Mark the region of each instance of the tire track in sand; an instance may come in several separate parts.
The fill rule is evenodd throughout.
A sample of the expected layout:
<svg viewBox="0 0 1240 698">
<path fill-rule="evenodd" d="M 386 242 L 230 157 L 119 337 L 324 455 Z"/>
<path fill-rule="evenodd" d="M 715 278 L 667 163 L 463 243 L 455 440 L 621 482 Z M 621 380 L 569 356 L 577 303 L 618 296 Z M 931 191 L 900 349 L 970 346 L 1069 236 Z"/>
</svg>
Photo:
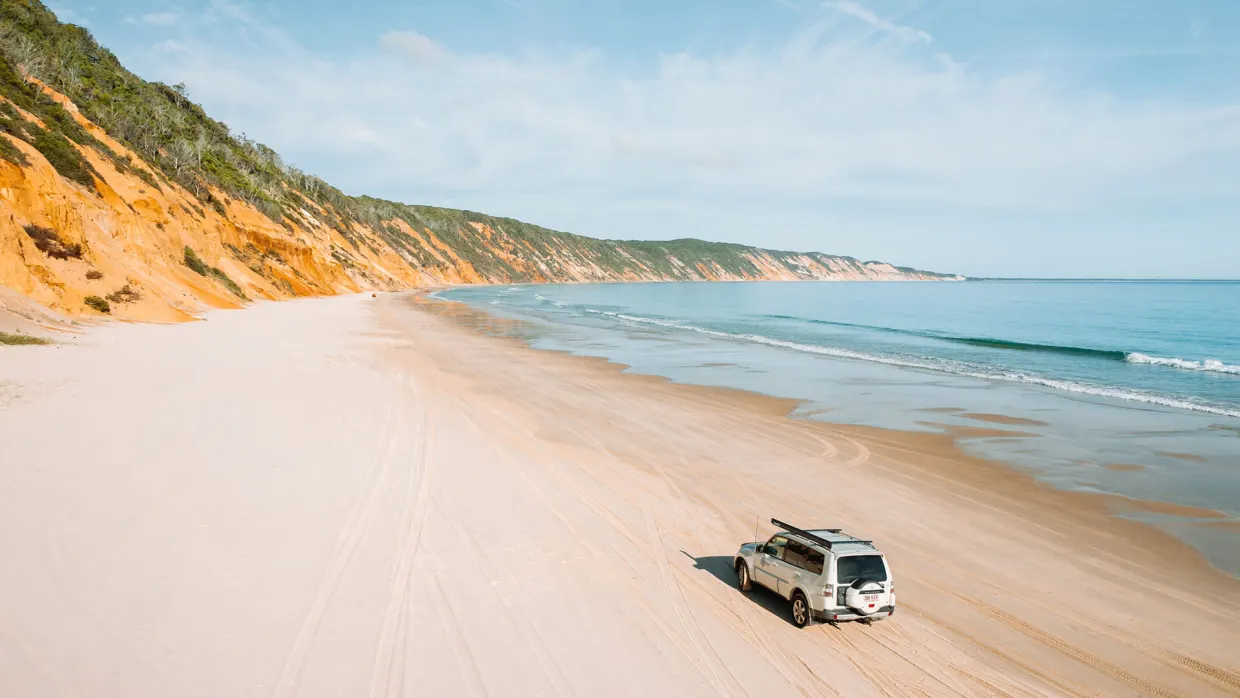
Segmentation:
<svg viewBox="0 0 1240 698">
<path fill-rule="evenodd" d="M 395 558 L 388 604 L 385 611 L 373 662 L 369 698 L 383 698 L 400 694 L 403 682 L 405 634 L 408 629 L 408 613 L 414 563 L 419 547 L 430 499 L 435 452 L 436 433 L 421 396 L 414 385 L 414 397 L 420 417 L 417 439 L 417 476 L 411 475 L 405 499 L 406 503 L 405 525 Z M 396 692 L 391 691 L 395 683 Z"/>
<path fill-rule="evenodd" d="M 1031 677 L 1052 687 L 1063 695 L 1075 698 L 1096 698 L 1097 693 L 1051 671 L 1045 667 L 1036 666 L 1020 656 L 972 635 L 956 625 L 949 619 L 931 614 L 904 600 L 901 604 L 904 613 L 921 617 L 931 624 L 951 633 L 962 640 L 978 648 L 1023 671 Z"/>
<path fill-rule="evenodd" d="M 681 575 L 680 571 L 672 567 L 660 546 L 655 551 L 655 561 L 660 570 L 666 588 L 671 591 L 674 584 L 676 589 L 671 598 L 682 626 L 692 644 L 693 656 L 689 657 L 703 674 L 715 671 L 711 661 L 712 655 L 742 693 L 746 693 L 710 644 L 708 639 L 688 610 L 688 605 L 683 593 L 683 587 L 677 579 Z M 693 579 L 688 579 L 688 585 L 698 589 L 698 595 L 706 600 L 706 606 L 713 611 L 718 618 L 738 632 L 741 637 L 758 651 L 783 678 L 803 696 L 808 696 L 806 689 L 795 676 L 796 670 L 787 659 L 786 652 L 770 641 L 770 637 L 757 629 L 749 620 L 735 595 L 728 596 L 734 614 L 740 622 L 739 626 L 720 613 L 711 594 L 697 585 Z M 697 511 L 684 493 L 661 468 L 648 461 L 647 465 L 676 496 L 685 516 L 692 525 L 688 535 L 701 544 L 701 532 L 698 525 Z M 572 487 L 580 499 L 632 541 L 636 542 L 636 534 L 616 518 L 602 505 L 586 495 L 570 482 L 567 486 Z M 646 519 L 647 528 L 661 543 L 662 539 L 653 521 L 649 508 L 617 492 L 631 507 L 639 508 Z M 596 451 L 622 461 L 621 457 L 615 454 L 594 435 L 578 433 L 578 438 L 593 446 Z M 709 648 L 709 652 L 703 652 L 701 643 L 697 642 L 692 630 L 697 631 Z M 806 672 L 821 682 L 821 678 L 801 661 Z M 691 626 L 685 623 L 682 608 L 693 621 Z M 718 511 L 723 512 L 714 502 L 708 502 Z M 682 642 L 678 642 L 682 651 L 688 653 Z M 665 634 L 672 634 L 665 626 Z"/>
<path fill-rule="evenodd" d="M 650 546 L 674 610 L 696 652 L 702 659 L 708 670 L 707 677 L 720 695 L 748 695 L 728 670 L 693 617 L 682 590 L 666 557 L 658 527 L 649 509 L 643 506 L 643 511 L 650 534 Z"/>
<path fill-rule="evenodd" d="M 1240 696 L 1240 674 L 1193 658 L 1174 651 L 1152 645 L 1132 636 L 1128 631 L 1107 622 L 1083 620 L 1096 631 L 1112 636 L 1130 648 L 1138 651 L 1174 670 L 1180 671 L 1214 683 Z"/>
<path fill-rule="evenodd" d="M 458 668 L 470 696 L 477 698 L 488 698 L 490 694 L 479 670 L 477 661 L 470 650 L 462 629 L 443 588 L 442 582 L 436 573 L 429 573 L 436 598 L 435 606 L 457 662 Z"/>
<path fill-rule="evenodd" d="M 537 633 L 531 629 L 535 626 L 526 615 L 509 607 L 502 596 L 492 583 L 491 588 L 495 593 L 509 621 L 519 632 L 533 653 L 543 672 L 557 695 L 562 696 L 576 695 L 565 675 Z M 482 562 L 483 572 L 492 580 L 500 579 L 498 569 L 466 525 L 449 512 L 440 508 L 444 519 L 464 536 L 474 553 L 476 559 Z"/>
<path fill-rule="evenodd" d="M 690 642 L 646 602 L 643 591 L 633 580 L 643 575 L 631 563 L 621 568 L 591 542 L 591 538 L 561 510 L 555 506 L 553 498 L 534 483 L 523 468 L 512 464 L 508 459 L 503 458 L 507 465 L 573 535 L 575 541 L 587 550 L 598 564 L 616 571 L 612 578 L 623 585 L 634 605 L 643 611 L 646 617 L 681 653 L 688 662 L 705 676 L 710 670 L 701 654 L 697 652 Z M 569 477 L 554 467 L 544 467 L 544 473 L 554 481 L 572 492 L 577 502 L 583 505 L 624 538 L 637 550 L 648 549 L 648 539 L 640 535 L 621 520 L 605 504 L 586 492 Z M 532 463 L 542 463 L 541 455 L 533 452 L 519 440 L 511 440 L 508 445 L 530 458 Z M 524 434 L 508 415 L 498 412 L 493 415 L 498 422 L 503 422 Z M 635 508 L 639 508 L 635 502 L 617 492 L 617 496 Z M 476 427 L 481 428 L 469 415 L 461 415 Z M 617 555 L 624 559 L 623 552 L 613 547 Z M 579 465 L 575 465 L 581 473 L 589 473 Z M 639 625 L 634 626 L 644 633 Z"/>
<path fill-rule="evenodd" d="M 858 674 L 868 682 L 879 694 L 888 698 L 901 698 L 912 695 L 923 696 L 929 695 L 926 691 L 898 680 L 885 671 L 870 668 L 865 660 L 873 657 L 872 653 L 867 652 L 847 635 L 847 631 L 837 626 L 826 626 L 830 630 L 825 630 L 824 634 L 832 644 L 836 646 Z"/>
<path fill-rule="evenodd" d="M 363 535 L 380 508 L 383 492 L 390 477 L 402 443 L 402 425 L 404 420 L 403 397 L 400 393 L 409 384 L 403 375 L 393 372 L 388 377 L 394 383 L 384 434 L 385 447 L 379 463 L 373 470 L 364 494 L 354 506 L 338 536 L 337 544 L 322 577 L 310 608 L 304 618 L 272 691 L 273 698 L 292 698 L 296 694 L 306 661 L 340 581 L 349 565 Z"/>
<path fill-rule="evenodd" d="M 1033 639 L 1062 654 L 1144 694 L 1160 696 L 1162 698 L 1175 698 L 1179 695 L 1164 687 L 1141 678 L 1051 633 L 1044 631 L 1017 617 L 978 599 L 947 589 L 937 587 L 941 592 L 951 595 L 996 621 Z"/>
<path fill-rule="evenodd" d="M 739 597 L 739 593 L 728 593 L 729 604 L 740 625 L 729 621 L 718 609 L 713 596 L 690 579 L 691 585 L 697 589 L 697 595 L 705 600 L 708 608 L 716 611 L 716 616 L 735 630 L 755 648 L 789 684 L 805 697 L 812 694 L 803 681 L 803 676 L 798 676 L 797 665 L 823 690 L 830 690 L 825 681 L 802 660 L 798 658 L 796 665 L 792 662 L 793 657 L 766 631 L 759 628 L 753 621 L 755 611 L 749 602 Z M 676 495 L 682 514 L 678 519 L 683 523 L 688 522 L 688 533 L 693 542 L 699 546 L 705 547 L 697 513 L 698 509 L 664 469 L 650 462 L 650 467 L 657 473 L 669 489 Z M 710 498 L 703 495 L 706 504 L 716 510 L 722 520 L 727 518 L 727 512 Z"/>
<path fill-rule="evenodd" d="M 876 653 L 869 647 L 862 648 L 862 643 L 870 643 L 900 661 L 912 671 L 912 675 L 906 672 L 900 673 L 912 681 L 914 675 L 922 677 L 918 682 L 933 681 L 947 691 L 965 695 L 969 693 L 968 688 L 957 680 L 958 675 L 974 678 L 972 674 L 952 662 L 949 658 L 934 652 L 919 654 L 917 649 L 925 649 L 925 645 L 899 624 L 885 620 L 866 626 L 850 623 L 848 630 L 837 625 L 835 639 L 860 653 L 878 659 Z"/>
<path fill-rule="evenodd" d="M 801 695 L 810 695 L 805 678 L 818 685 L 821 691 L 829 691 L 837 695 L 818 674 L 802 661 L 792 655 L 752 622 L 755 611 L 741 607 L 745 602 L 734 595 L 729 595 L 731 610 L 737 620 L 729 620 L 715 604 L 716 598 L 690 578 L 686 578 L 688 585 L 724 623 L 732 627 Z M 704 651 L 693 629 L 705 640 L 705 635 L 695 621 L 687 623 L 681 609 L 688 611 L 683 589 L 677 578 L 683 576 L 681 572 L 670 565 L 662 551 L 656 550 L 654 562 L 660 566 L 661 576 L 666 571 L 671 577 L 664 576 L 664 585 L 669 591 L 684 633 L 673 632 L 642 600 L 640 594 L 633 594 L 633 599 L 677 646 L 709 681 L 711 672 L 719 676 L 711 660 L 712 655 L 734 683 L 734 678 L 714 650 Z M 635 545 L 644 544 L 643 538 L 617 518 L 608 507 L 583 491 L 575 482 L 559 473 L 549 473 L 575 494 L 578 501 L 592 510 Z M 690 534 L 700 544 L 701 538 L 697 510 L 682 489 L 676 485 L 662 468 L 650 462 L 646 463 L 676 497 L 685 515 L 693 524 Z M 596 452 L 622 460 L 593 434 L 573 432 Z M 537 493 L 563 523 L 573 530 L 577 529 L 518 468 L 514 471 Z M 811 438 L 822 447 L 822 452 L 798 462 L 808 462 L 829 458 L 838 452 L 828 440 L 811 434 Z M 618 492 L 613 493 L 644 514 L 650 530 L 650 511 L 639 502 Z M 584 536 L 576 535 L 598 561 L 608 562 L 590 546 Z M 850 465 L 868 458 L 868 451 L 861 447 Z M 495 415 L 524 434 L 506 415 Z M 707 500 L 724 518 L 728 518 L 718 504 Z M 578 465 L 578 470 L 588 476 L 594 476 L 590 471 Z M 745 691 L 737 682 L 735 688 Z M 691 644 L 685 644 L 685 636 Z"/>
</svg>

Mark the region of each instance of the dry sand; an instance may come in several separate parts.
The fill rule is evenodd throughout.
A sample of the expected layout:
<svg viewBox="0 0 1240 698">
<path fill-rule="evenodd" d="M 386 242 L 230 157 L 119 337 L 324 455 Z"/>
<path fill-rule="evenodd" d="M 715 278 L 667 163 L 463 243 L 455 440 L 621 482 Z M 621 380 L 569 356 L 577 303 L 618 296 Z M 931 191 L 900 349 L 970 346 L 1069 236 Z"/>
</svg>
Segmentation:
<svg viewBox="0 0 1240 698">
<path fill-rule="evenodd" d="M 787 420 L 788 402 L 625 375 L 606 363 L 529 350 L 512 341 L 486 337 L 407 298 L 364 296 L 267 304 L 183 326 L 106 326 L 67 346 L 0 349 L 0 697 L 544 696 L 1093 695 L 1208 696 L 1240 694 L 1240 586 L 1168 536 L 1106 514 L 1104 499 L 1053 492 L 1010 470 L 960 455 L 949 438 Z M 887 622 L 795 629 L 782 602 L 765 593 L 742 595 L 734 586 L 730 555 L 773 515 L 811 526 L 839 526 L 875 539 L 889 556 L 898 582 L 899 610 Z"/>
</svg>

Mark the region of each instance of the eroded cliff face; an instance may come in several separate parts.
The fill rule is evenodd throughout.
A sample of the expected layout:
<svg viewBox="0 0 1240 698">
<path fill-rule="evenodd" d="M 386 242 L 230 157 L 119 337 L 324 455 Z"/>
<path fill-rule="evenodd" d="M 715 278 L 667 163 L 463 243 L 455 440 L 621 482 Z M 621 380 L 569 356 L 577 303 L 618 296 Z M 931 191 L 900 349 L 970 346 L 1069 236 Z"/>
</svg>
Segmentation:
<svg viewBox="0 0 1240 698">
<path fill-rule="evenodd" d="M 398 215 L 377 227 L 346 220 L 293 190 L 287 195 L 301 203 L 278 224 L 251 205 L 215 189 L 201 199 L 167 178 L 86 118 L 63 96 L 40 84 L 45 96 L 60 102 L 81 126 L 129 165 L 123 173 L 113 157 L 86 146 L 72 144 L 96 171 L 94 190 L 63 178 L 38 149 L 11 134 L 0 134 L 24 155 L 27 165 L 0 160 L 0 284 L 68 315 L 100 314 L 103 298 L 112 317 L 180 322 L 209 307 L 237 307 L 248 300 L 409 288 L 421 285 L 476 283 L 765 279 L 892 280 L 953 278 L 824 254 L 792 254 L 745 247 L 699 244 L 686 254 L 682 243 L 633 243 L 595 240 L 478 215 L 445 231 L 417 227 Z M 39 126 L 37 118 L 18 109 L 22 117 Z"/>
<path fill-rule="evenodd" d="M 422 275 L 390 254 L 356 253 L 358 273 L 352 273 L 332 256 L 333 245 L 350 245 L 339 233 L 324 227 L 279 226 L 250 205 L 213 190 L 219 211 L 148 168 L 132 152 L 82 116 L 74 105 L 45 87 L 43 92 L 61 103 L 87 131 L 137 168 L 147 169 L 154 186 L 133 172 L 121 173 L 111 159 L 90 148 L 73 144 L 98 173 L 93 191 L 61 177 L 41 153 L 25 141 L 2 133 L 28 160 L 26 167 L 0 160 L 0 282 L 49 307 L 70 314 L 99 313 L 84 302 L 91 296 L 108 299 L 112 316 L 146 320 L 182 321 L 209 307 L 235 307 L 250 299 L 351 292 L 367 288 L 397 288 L 424 282 Z M 39 230 L 51 232 L 59 241 L 59 255 L 38 249 Z M 219 273 L 198 274 L 186 264 L 187 249 Z"/>
</svg>

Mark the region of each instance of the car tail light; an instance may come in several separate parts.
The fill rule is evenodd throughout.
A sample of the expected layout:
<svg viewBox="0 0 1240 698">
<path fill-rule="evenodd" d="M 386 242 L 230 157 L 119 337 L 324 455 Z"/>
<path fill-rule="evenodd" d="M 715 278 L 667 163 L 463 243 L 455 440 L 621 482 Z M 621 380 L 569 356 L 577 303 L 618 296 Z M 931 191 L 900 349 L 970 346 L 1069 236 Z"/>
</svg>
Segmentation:
<svg viewBox="0 0 1240 698">
<path fill-rule="evenodd" d="M 835 592 L 834 587 L 829 584 L 824 588 L 823 595 L 825 597 L 832 597 Z"/>
</svg>

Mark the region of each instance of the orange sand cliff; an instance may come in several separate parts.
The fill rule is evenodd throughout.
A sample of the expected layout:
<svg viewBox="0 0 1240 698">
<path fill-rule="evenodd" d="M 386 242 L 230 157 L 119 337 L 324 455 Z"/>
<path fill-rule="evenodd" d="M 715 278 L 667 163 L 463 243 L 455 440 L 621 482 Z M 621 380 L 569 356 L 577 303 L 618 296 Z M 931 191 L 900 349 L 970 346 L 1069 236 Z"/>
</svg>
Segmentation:
<svg viewBox="0 0 1240 698">
<path fill-rule="evenodd" d="M 141 295 L 138 301 L 112 304 L 112 314 L 120 318 L 160 321 L 186 320 L 207 307 L 235 307 L 244 302 L 215 279 L 192 272 L 183 262 L 185 246 L 235 281 L 249 298 L 279 299 L 297 295 L 326 295 L 372 288 L 395 288 L 449 279 L 428 278 L 392 254 L 376 254 L 362 245 L 359 253 L 336 231 L 324 226 L 317 229 L 293 224 L 290 229 L 278 225 L 248 204 L 214 190 L 212 194 L 226 205 L 226 218 L 176 184 L 159 177 L 154 188 L 134 174 L 121 174 L 107 157 L 89 148 L 77 147 L 103 178 L 97 181 L 98 194 L 62 178 L 39 152 L 24 141 L 4 134 L 30 161 L 26 168 L 0 160 L 0 283 L 56 310 L 71 314 L 92 313 L 82 304 L 86 296 L 105 296 L 128 284 Z M 32 224 L 52 229 L 67 244 L 81 244 L 82 259 L 54 259 L 40 252 L 23 227 Z M 76 107 L 51 91 L 45 90 L 63 103 L 80 123 L 122 157 L 132 157 L 137 167 L 142 165 L 136 155 L 81 116 Z M 361 270 L 351 274 L 332 255 L 332 245 L 349 246 Z M 374 248 L 388 249 L 371 231 L 359 230 L 360 237 L 373 236 Z M 101 272 L 101 279 L 86 278 L 90 271 Z"/>
</svg>

